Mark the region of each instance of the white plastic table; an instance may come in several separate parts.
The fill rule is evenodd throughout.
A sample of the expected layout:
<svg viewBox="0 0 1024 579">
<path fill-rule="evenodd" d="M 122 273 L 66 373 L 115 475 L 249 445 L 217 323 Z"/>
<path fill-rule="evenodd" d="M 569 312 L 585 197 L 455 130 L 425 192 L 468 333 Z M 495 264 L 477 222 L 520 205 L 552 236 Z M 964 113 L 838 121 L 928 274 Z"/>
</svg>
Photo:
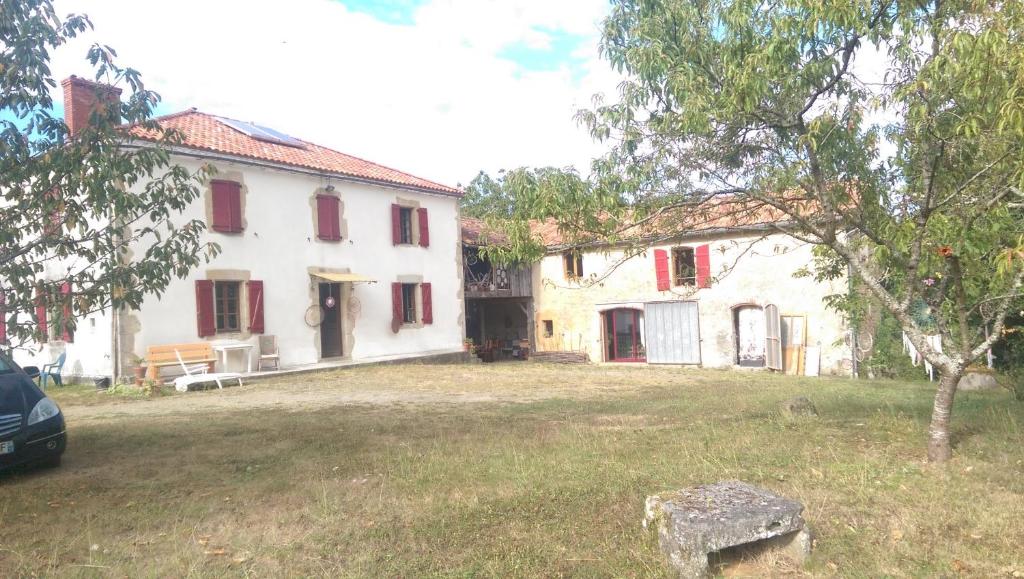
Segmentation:
<svg viewBox="0 0 1024 579">
<path fill-rule="evenodd" d="M 212 347 L 220 356 L 222 364 L 222 371 L 228 371 L 227 362 L 229 351 L 245 350 L 247 358 L 247 372 L 252 373 L 252 357 L 253 345 L 245 342 L 236 342 L 232 343 L 228 343 L 214 344 Z"/>
</svg>

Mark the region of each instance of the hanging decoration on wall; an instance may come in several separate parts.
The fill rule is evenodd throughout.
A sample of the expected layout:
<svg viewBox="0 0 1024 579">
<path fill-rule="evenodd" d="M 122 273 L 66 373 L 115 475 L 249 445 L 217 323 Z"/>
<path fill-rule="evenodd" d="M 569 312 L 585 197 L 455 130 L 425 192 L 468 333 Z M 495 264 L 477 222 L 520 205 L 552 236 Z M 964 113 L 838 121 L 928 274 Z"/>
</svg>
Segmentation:
<svg viewBox="0 0 1024 579">
<path fill-rule="evenodd" d="M 336 300 L 333 295 L 332 290 L 333 292 L 331 285 L 328 285 L 328 295 L 324 301 L 324 306 L 328 309 L 333 309 L 336 304 Z"/>
</svg>

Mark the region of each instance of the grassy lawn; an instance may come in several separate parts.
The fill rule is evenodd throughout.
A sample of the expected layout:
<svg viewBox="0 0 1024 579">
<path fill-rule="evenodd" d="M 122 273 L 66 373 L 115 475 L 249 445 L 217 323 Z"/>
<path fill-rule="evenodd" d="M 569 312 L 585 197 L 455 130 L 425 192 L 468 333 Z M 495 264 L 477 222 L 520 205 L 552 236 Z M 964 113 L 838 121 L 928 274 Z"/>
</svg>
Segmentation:
<svg viewBox="0 0 1024 579">
<path fill-rule="evenodd" d="M 0 478 L 0 575 L 170 576 L 667 576 L 654 538 L 639 528 L 646 494 L 725 479 L 743 479 L 802 501 L 818 537 L 815 553 L 801 570 L 784 560 L 763 556 L 738 568 L 754 575 L 922 576 L 931 575 L 1011 576 L 1024 570 L 1024 407 L 1002 392 L 960 393 L 955 414 L 957 457 L 947 468 L 933 468 L 922 462 L 932 391 L 927 383 L 788 378 L 765 374 L 640 367 L 561 367 L 532 364 L 405 366 L 366 368 L 151 400 L 116 399 L 81 388 L 53 389 L 69 420 L 69 449 L 61 468 Z M 802 393 L 813 398 L 820 418 L 787 421 L 777 416 L 777 402 Z"/>
</svg>

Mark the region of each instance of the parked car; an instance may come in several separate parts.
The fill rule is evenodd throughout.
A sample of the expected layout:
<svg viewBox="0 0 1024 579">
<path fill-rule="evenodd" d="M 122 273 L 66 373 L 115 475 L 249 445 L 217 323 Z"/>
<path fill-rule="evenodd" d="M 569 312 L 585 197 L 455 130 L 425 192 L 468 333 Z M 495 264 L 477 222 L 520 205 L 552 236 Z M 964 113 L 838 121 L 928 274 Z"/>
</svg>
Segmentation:
<svg viewBox="0 0 1024 579">
<path fill-rule="evenodd" d="M 59 464 L 66 445 L 66 434 L 63 416 L 58 406 L 30 379 L 31 368 L 22 369 L 5 354 L 0 351 L 0 473 L 18 465 L 35 464 L 54 466 Z"/>
</svg>

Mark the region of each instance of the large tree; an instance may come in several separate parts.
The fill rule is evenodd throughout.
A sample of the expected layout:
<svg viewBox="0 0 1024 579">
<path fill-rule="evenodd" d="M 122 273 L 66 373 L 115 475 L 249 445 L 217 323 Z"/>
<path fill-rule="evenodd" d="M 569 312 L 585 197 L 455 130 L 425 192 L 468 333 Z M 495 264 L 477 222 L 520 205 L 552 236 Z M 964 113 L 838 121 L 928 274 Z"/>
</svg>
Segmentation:
<svg viewBox="0 0 1024 579">
<path fill-rule="evenodd" d="M 847 269 L 898 321 L 914 345 L 940 372 L 926 448 L 930 461 L 945 461 L 951 457 L 950 418 L 958 382 L 966 367 L 984 353 L 1002 333 L 1007 313 L 1019 298 L 1024 270 L 1024 195 L 1024 4 L 1015 1 L 965 0 L 614 0 L 603 34 L 602 53 L 625 77 L 617 103 L 600 103 L 579 115 L 595 137 L 611 144 L 611 154 L 594 162 L 583 213 L 578 190 L 566 192 L 530 171 L 516 171 L 506 177 L 522 198 L 523 217 L 555 216 L 571 238 L 615 237 L 638 221 L 663 224 L 665 215 L 685 215 L 681 228 L 729 213 L 769 217 L 777 230 L 819 246 L 818 276 L 844 276 Z M 927 337 L 941 335 L 941 350 Z M 926 305 L 928 316 L 913 315 Z"/>
<path fill-rule="evenodd" d="M 0 304 L 0 319 L 9 347 L 18 347 L 40 338 L 40 316 L 50 317 L 50 325 L 71 332 L 80 316 L 106 308 L 137 307 L 147 294 L 160 293 L 174 276 L 182 277 L 217 249 L 203 241 L 204 223 L 180 219 L 180 211 L 197 199 L 205 172 L 193 173 L 171 163 L 167 146 L 176 142 L 178 135 L 161 132 L 151 119 L 158 95 L 146 90 L 137 71 L 115 65 L 113 49 L 94 44 L 83 57 L 83 67 L 91 67 L 97 80 L 125 89 L 125 98 L 105 101 L 91 117 L 89 125 L 72 135 L 63 119 L 54 114 L 51 92 L 57 85 L 50 72 L 51 52 L 92 26 L 86 16 L 58 17 L 49 0 L 0 2 Z M 161 136 L 153 142 L 128 142 L 121 123 L 145 125 Z"/>
</svg>

